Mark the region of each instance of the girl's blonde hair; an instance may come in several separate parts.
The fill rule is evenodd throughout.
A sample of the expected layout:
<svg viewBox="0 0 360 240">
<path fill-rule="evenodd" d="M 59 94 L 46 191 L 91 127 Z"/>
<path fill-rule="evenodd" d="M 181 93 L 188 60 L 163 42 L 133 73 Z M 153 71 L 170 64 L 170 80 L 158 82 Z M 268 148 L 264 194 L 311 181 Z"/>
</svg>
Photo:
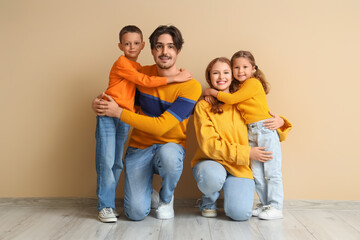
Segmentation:
<svg viewBox="0 0 360 240">
<path fill-rule="evenodd" d="M 213 85 L 212 85 L 210 76 L 211 74 L 211 69 L 213 68 L 214 64 L 218 62 L 222 62 L 228 64 L 231 71 L 231 63 L 229 59 L 225 57 L 220 57 L 213 59 L 208 65 L 205 71 L 205 76 L 206 80 L 210 87 L 217 90 Z M 223 112 L 222 106 L 224 103 L 214 98 L 216 103 L 212 105 L 211 110 L 211 112 L 215 113 L 222 114 Z M 229 87 L 230 94 L 231 93 L 236 92 L 238 89 L 239 82 L 236 80 L 232 78 L 232 81 Z"/>
<path fill-rule="evenodd" d="M 258 67 L 255 62 L 255 58 L 254 57 L 249 51 L 244 51 L 242 50 L 237 52 L 232 56 L 231 61 L 231 66 L 233 66 L 234 60 L 238 58 L 245 58 L 249 60 L 250 64 L 254 67 L 255 67 L 255 72 L 253 75 L 253 77 L 258 79 L 261 83 L 263 87 L 266 94 L 268 94 L 270 90 L 270 84 L 268 83 L 264 74 Z"/>
</svg>

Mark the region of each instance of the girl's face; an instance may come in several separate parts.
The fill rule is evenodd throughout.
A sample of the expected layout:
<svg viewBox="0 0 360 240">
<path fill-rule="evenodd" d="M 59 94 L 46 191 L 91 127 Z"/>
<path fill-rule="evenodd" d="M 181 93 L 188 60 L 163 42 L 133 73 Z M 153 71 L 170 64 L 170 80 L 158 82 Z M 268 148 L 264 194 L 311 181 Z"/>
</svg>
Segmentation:
<svg viewBox="0 0 360 240">
<path fill-rule="evenodd" d="M 241 82 L 243 82 L 248 79 L 252 77 L 254 72 L 255 72 L 255 66 L 252 66 L 252 65 L 248 59 L 243 57 L 238 58 L 234 59 L 232 68 L 233 70 L 233 72 L 234 78 Z"/>
<path fill-rule="evenodd" d="M 220 91 L 227 92 L 229 92 L 229 87 L 232 81 L 232 73 L 231 68 L 227 63 L 218 61 L 213 66 L 210 71 L 210 77 L 211 83 L 213 87 Z"/>
</svg>

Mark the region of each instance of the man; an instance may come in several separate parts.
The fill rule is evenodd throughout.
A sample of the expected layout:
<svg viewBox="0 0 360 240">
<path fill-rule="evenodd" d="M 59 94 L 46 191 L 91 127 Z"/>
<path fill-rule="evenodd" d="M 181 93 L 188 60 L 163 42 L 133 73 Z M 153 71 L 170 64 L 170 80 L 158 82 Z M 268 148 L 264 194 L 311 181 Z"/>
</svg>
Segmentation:
<svg viewBox="0 0 360 240">
<path fill-rule="evenodd" d="M 158 174 L 162 179 L 159 205 L 156 211 L 157 219 L 170 219 L 174 217 L 173 201 L 175 188 L 182 172 L 185 153 L 186 128 L 188 121 L 196 102 L 201 94 L 201 84 L 193 79 L 183 83 L 179 83 L 153 88 L 148 88 L 137 86 L 139 92 L 138 101 L 140 108 L 140 115 L 121 108 L 109 97 L 109 103 L 100 99 L 94 99 L 93 108 L 98 115 L 105 115 L 118 118 L 134 127 L 125 158 L 125 185 L 124 208 L 126 216 L 133 220 L 142 220 L 150 213 L 153 174 Z M 147 75 L 169 77 L 178 74 L 180 70 L 176 66 L 177 57 L 181 50 L 183 43 L 181 32 L 175 26 L 159 26 L 150 36 L 151 51 L 155 61 L 155 65 L 143 67 L 142 72 Z"/>
</svg>

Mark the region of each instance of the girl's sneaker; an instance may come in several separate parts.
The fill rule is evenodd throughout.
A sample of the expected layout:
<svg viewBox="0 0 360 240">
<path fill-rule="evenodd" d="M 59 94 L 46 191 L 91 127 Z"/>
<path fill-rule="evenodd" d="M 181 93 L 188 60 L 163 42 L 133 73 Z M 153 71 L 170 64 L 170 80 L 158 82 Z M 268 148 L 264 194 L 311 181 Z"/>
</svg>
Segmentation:
<svg viewBox="0 0 360 240">
<path fill-rule="evenodd" d="M 283 218 L 283 215 L 282 210 L 277 209 L 274 207 L 270 205 L 268 205 L 263 207 L 263 211 L 258 215 L 259 218 L 265 220 L 270 220 L 279 219 Z"/>
<path fill-rule="evenodd" d="M 263 205 L 260 203 L 256 205 L 256 207 L 252 212 L 252 216 L 256 217 L 260 216 L 259 215 L 263 210 Z"/>
<path fill-rule="evenodd" d="M 213 218 L 217 216 L 217 210 L 215 209 L 204 208 L 201 212 L 201 215 L 204 217 Z"/>
</svg>

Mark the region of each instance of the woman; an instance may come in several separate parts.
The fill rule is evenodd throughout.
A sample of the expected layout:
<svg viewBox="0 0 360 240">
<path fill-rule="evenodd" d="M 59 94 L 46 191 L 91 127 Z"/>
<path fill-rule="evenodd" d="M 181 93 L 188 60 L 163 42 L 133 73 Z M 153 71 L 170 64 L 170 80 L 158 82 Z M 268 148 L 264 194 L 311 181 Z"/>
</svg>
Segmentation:
<svg viewBox="0 0 360 240">
<path fill-rule="evenodd" d="M 195 112 L 194 121 L 197 139 L 199 147 L 191 163 L 193 170 L 193 175 L 200 190 L 203 194 L 200 208 L 202 216 L 207 217 L 216 217 L 216 201 L 220 195 L 220 190 L 223 189 L 224 199 L 224 210 L 226 215 L 234 220 L 241 221 L 251 218 L 254 196 L 254 181 L 250 166 L 250 159 L 265 162 L 272 159 L 272 153 L 267 151 L 262 147 L 249 147 L 248 142 L 247 128 L 236 105 L 224 104 L 213 98 L 214 104 L 210 104 L 204 100 L 199 101 L 195 108 Z M 232 93 L 237 90 L 238 82 L 232 80 L 232 74 L 230 61 L 226 58 L 216 58 L 210 62 L 206 70 L 206 79 L 210 86 L 220 91 Z M 288 121 L 275 115 L 274 118 L 265 122 L 265 126 L 270 129 L 276 129 L 282 127 L 278 131 L 280 139 L 284 139 L 291 126 Z"/>
</svg>

